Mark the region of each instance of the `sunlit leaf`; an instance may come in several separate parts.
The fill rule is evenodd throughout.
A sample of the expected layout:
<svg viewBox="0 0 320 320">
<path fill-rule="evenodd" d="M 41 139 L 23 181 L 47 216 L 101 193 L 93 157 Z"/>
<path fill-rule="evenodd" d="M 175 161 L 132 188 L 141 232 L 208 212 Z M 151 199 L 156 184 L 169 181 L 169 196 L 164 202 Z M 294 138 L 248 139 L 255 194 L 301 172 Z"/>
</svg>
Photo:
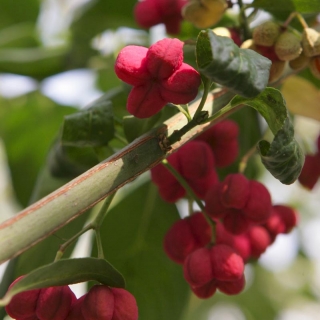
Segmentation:
<svg viewBox="0 0 320 320">
<path fill-rule="evenodd" d="M 318 12 L 320 7 L 320 0 L 254 0 L 251 6 L 269 11 L 289 11 L 293 12 L 296 11 L 301 13 L 305 13 Z"/>
<path fill-rule="evenodd" d="M 301 77 L 293 76 L 285 80 L 281 88 L 281 91 L 287 103 L 287 107 L 289 111 L 295 114 L 300 115 L 314 119 L 320 121 L 320 103 L 319 105 L 320 97 L 320 90 L 312 83 Z"/>
<path fill-rule="evenodd" d="M 271 64 L 270 60 L 249 49 L 240 49 L 230 38 L 226 37 L 217 36 L 212 30 L 200 31 L 197 41 L 196 52 L 197 62 L 200 72 L 213 81 L 228 88 L 238 94 L 247 98 L 251 98 L 257 95 L 264 90 L 267 85 L 269 77 L 269 71 Z"/>
</svg>

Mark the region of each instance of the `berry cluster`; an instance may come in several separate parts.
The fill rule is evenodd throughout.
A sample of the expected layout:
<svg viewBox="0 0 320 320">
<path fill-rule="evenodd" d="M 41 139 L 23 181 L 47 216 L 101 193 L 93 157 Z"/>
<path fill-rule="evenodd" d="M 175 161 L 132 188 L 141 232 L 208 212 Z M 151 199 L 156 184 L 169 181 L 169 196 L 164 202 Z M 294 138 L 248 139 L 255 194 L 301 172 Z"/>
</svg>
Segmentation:
<svg viewBox="0 0 320 320">
<path fill-rule="evenodd" d="M 225 120 L 215 125 L 192 141 L 184 145 L 175 153 L 168 157 L 168 161 L 188 183 L 193 190 L 204 202 L 206 212 L 195 212 L 183 219 L 176 221 L 164 236 L 164 249 L 168 257 L 173 261 L 182 265 L 185 279 L 194 293 L 200 298 L 207 298 L 211 296 L 218 290 L 226 294 L 231 295 L 240 293 L 245 286 L 244 265 L 249 260 L 259 258 L 275 240 L 278 234 L 290 232 L 297 222 L 297 215 L 293 209 L 284 205 L 272 205 L 270 193 L 262 183 L 255 180 L 249 180 L 242 174 L 230 174 L 220 183 L 215 173 L 215 167 L 221 167 L 229 165 L 236 159 L 238 152 L 238 126 L 230 120 Z M 160 193 L 164 200 L 174 202 L 185 195 L 185 190 L 167 169 L 163 165 L 159 165 L 152 170 L 152 180 L 158 185 Z"/>
<path fill-rule="evenodd" d="M 313 189 L 317 182 L 320 177 L 320 136 L 319 134 L 317 141 L 317 152 L 314 154 L 307 154 L 305 158 L 305 162 L 302 170 L 300 175 L 298 179 L 301 184 L 308 189 L 311 190 Z"/>
<path fill-rule="evenodd" d="M 138 320 L 138 310 L 135 299 L 128 291 L 118 288 L 113 288 L 103 285 L 95 285 L 90 289 L 88 293 L 78 299 L 71 290 L 69 286 L 58 286 L 40 289 L 36 289 L 22 292 L 14 296 L 9 304 L 5 308 L 8 315 L 14 319 L 19 320 L 112 320 Z M 19 277 L 9 286 L 11 287 L 23 277 Z"/>
<path fill-rule="evenodd" d="M 181 10 L 187 1 L 185 0 L 143 0 L 145 1 L 140 1 L 135 5 L 134 12 L 135 19 L 139 25 L 145 28 L 149 28 L 158 24 L 163 23 L 165 24 L 167 32 L 172 34 L 176 34 L 180 32 L 180 24 L 182 20 Z"/>
<path fill-rule="evenodd" d="M 207 28 L 219 22 L 228 7 L 227 0 L 190 0 L 187 5 L 183 7 L 182 12 L 184 19 L 190 22 L 198 28 Z"/>
<path fill-rule="evenodd" d="M 150 117 L 158 112 L 169 102 L 176 104 L 186 104 L 196 97 L 201 80 L 200 75 L 196 70 L 189 65 L 183 62 L 183 42 L 177 39 L 170 39 L 166 38 L 157 42 L 148 48 L 133 45 L 127 46 L 120 51 L 115 63 L 115 72 L 121 80 L 133 86 L 127 101 L 127 111 L 138 118 L 145 118 Z"/>
<path fill-rule="evenodd" d="M 254 28 L 252 38 L 244 42 L 240 47 L 251 49 L 270 59 L 272 62 L 270 73 L 269 82 L 273 82 L 279 79 L 283 73 L 287 62 L 289 62 L 289 66 L 294 70 L 300 70 L 309 65 L 311 71 L 315 77 L 320 78 L 320 34 L 315 30 L 311 28 L 305 28 L 302 34 L 299 33 L 295 30 L 290 30 L 273 21 L 267 21 Z"/>
<path fill-rule="evenodd" d="M 215 170 L 215 166 L 220 167 L 226 166 L 233 162 L 238 154 L 238 144 L 237 140 L 238 134 L 238 128 L 237 124 L 230 120 L 225 120 L 212 127 L 202 134 L 195 140 L 189 142 L 183 146 L 175 153 L 171 155 L 167 158 L 168 162 L 172 165 L 187 182 L 199 198 L 203 199 L 208 189 L 218 181 L 217 174 Z M 160 194 L 165 201 L 174 202 L 185 196 L 186 191 L 168 170 L 161 164 L 150 170 L 153 182 L 158 186 Z"/>
<path fill-rule="evenodd" d="M 272 205 L 271 201 L 271 197 L 265 186 L 261 183 L 255 180 L 248 180 L 243 174 L 229 174 L 223 182 L 216 184 L 208 190 L 205 197 L 206 209 L 207 214 L 214 219 L 221 219 L 224 226 L 228 231 L 234 234 L 240 234 L 246 232 L 251 225 L 261 224 L 267 220 L 271 214 Z"/>
<path fill-rule="evenodd" d="M 198 28 L 207 28 L 217 23 L 222 17 L 225 11 L 228 7 L 227 0 L 148 0 L 144 0 L 137 3 L 134 10 L 135 21 L 141 26 L 145 28 L 149 28 L 160 23 L 164 23 L 167 31 L 169 33 L 175 34 L 180 32 L 180 25 L 183 18 L 193 24 Z"/>
</svg>

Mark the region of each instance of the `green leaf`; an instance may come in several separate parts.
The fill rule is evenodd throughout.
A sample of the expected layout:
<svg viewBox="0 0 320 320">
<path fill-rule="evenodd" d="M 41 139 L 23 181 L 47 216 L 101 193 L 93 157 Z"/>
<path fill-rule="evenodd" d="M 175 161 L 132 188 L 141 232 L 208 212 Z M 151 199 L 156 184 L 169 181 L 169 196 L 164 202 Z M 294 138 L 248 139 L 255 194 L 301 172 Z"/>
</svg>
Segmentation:
<svg viewBox="0 0 320 320">
<path fill-rule="evenodd" d="M 269 77 L 269 71 L 271 64 L 270 60 L 249 49 L 240 49 L 230 38 L 226 37 L 217 36 L 211 29 L 199 33 L 196 46 L 196 54 L 199 71 L 211 80 L 219 84 L 227 87 L 236 93 L 247 98 L 251 98 L 257 95 L 264 90 L 267 85 Z"/>
<path fill-rule="evenodd" d="M 26 2 L 25 0 L 16 0 L 13 2 L 10 0 L 0 0 L 0 29 L 7 26 L 17 23 L 24 22 L 32 22 L 36 23 L 38 17 L 40 6 L 40 2 L 37 0 L 30 0 Z"/>
<path fill-rule="evenodd" d="M 61 141 L 63 146 L 84 147 L 97 147 L 107 145 L 110 140 L 114 137 L 114 128 L 112 106 L 111 102 L 103 97 L 97 100 L 94 104 L 83 110 L 71 115 L 66 116 L 63 124 Z"/>
<path fill-rule="evenodd" d="M 66 56 L 69 49 L 66 45 L 61 47 L 51 48 L 32 47 L 34 48 L 4 48 L 0 49 L 0 72 L 4 72 L 15 73 L 35 77 L 33 78 L 42 79 L 56 73 L 63 71 L 66 63 Z"/>
<path fill-rule="evenodd" d="M 103 259 L 91 258 L 78 258 L 74 259 L 59 260 L 48 265 L 46 265 L 35 270 L 28 274 L 14 285 L 10 289 L 0 303 L 2 305 L 9 303 L 12 297 L 18 293 L 24 291 L 41 288 L 46 288 L 52 286 L 60 286 L 93 280 L 112 287 L 125 287 L 125 282 L 123 276 L 107 261 Z"/>
<path fill-rule="evenodd" d="M 285 184 L 292 184 L 298 177 L 304 164 L 304 155 L 300 147 L 294 137 L 294 129 L 287 110 L 285 101 L 281 93 L 277 89 L 271 88 L 267 88 L 259 95 L 253 99 L 246 99 L 237 95 L 229 104 L 233 107 L 243 104 L 250 106 L 257 110 L 265 119 L 274 135 L 274 139 L 271 144 L 267 141 L 263 140 L 259 142 L 258 146 L 262 162 L 267 169 L 273 176 Z"/>
<path fill-rule="evenodd" d="M 153 128 L 156 123 L 157 123 L 161 116 L 160 112 L 155 115 L 147 119 L 139 119 L 133 116 L 126 116 L 123 118 L 123 122 L 124 132 L 128 142 L 132 142 L 132 141 L 148 131 Z"/>
<path fill-rule="evenodd" d="M 17 198 L 24 207 L 28 204 L 33 186 L 35 184 L 37 175 L 45 160 L 47 152 L 61 125 L 64 116 L 75 111 L 74 108 L 60 106 L 38 92 L 33 92 L 14 99 L 0 99 L 0 135 L 4 142 L 8 159 L 12 181 Z"/>
<path fill-rule="evenodd" d="M 296 11 L 300 13 L 308 13 L 319 12 L 320 6 L 320 0 L 254 0 L 251 6 L 260 9 L 264 9 L 264 10 L 272 12 L 277 11 L 288 11 L 292 12 Z"/>
<path fill-rule="evenodd" d="M 176 206 L 165 202 L 159 197 L 157 189 L 153 184 L 149 182 L 137 187 L 137 183 L 131 185 L 131 193 L 124 198 L 120 196 L 120 200 L 109 212 L 101 228 L 103 247 L 108 259 L 125 277 L 128 290 L 135 296 L 139 309 L 139 320 L 177 320 L 182 319 L 181 314 L 187 303 L 190 291 L 187 284 L 183 278 L 181 266 L 174 263 L 165 255 L 162 244 L 164 235 L 171 226 L 179 217 Z"/>
</svg>

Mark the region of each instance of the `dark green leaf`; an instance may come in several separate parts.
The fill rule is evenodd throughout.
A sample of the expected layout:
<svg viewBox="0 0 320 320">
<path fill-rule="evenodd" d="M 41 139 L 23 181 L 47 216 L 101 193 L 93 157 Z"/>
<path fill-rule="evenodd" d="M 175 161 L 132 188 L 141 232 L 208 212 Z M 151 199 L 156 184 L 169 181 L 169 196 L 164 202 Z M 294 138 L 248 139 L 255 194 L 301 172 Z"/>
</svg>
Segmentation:
<svg viewBox="0 0 320 320">
<path fill-rule="evenodd" d="M 128 289 L 137 299 L 139 310 L 139 320 L 177 320 L 182 319 L 181 314 L 187 303 L 189 292 L 188 286 L 183 278 L 181 266 L 174 263 L 165 255 L 162 244 L 164 235 L 171 226 L 179 217 L 175 204 L 166 203 L 160 199 L 156 187 L 149 182 L 137 188 L 137 184 L 130 185 L 133 191 L 112 208 L 108 214 L 101 228 L 103 246 L 109 260 L 125 277 Z"/>
<path fill-rule="evenodd" d="M 300 13 L 306 13 L 319 12 L 320 8 L 320 0 L 254 0 L 251 6 L 268 11 L 274 12 L 275 11 L 288 11 L 292 12 L 296 11 Z"/>
<path fill-rule="evenodd" d="M 157 114 L 147 119 L 139 119 L 133 116 L 125 116 L 123 119 L 124 132 L 126 137 L 129 142 L 133 141 L 133 140 L 152 129 L 156 123 L 157 123 L 161 116 L 161 113 L 157 113 Z"/>
<path fill-rule="evenodd" d="M 94 104 L 86 109 L 74 114 L 66 116 L 63 126 L 61 142 L 63 146 L 84 147 L 97 147 L 105 145 L 114 137 L 114 128 L 112 106 L 111 102 L 102 98 L 97 100 Z"/>
<path fill-rule="evenodd" d="M 106 260 L 94 258 L 79 258 L 73 259 L 59 260 L 48 265 L 39 268 L 26 275 L 26 276 L 11 287 L 4 298 L 7 304 L 11 298 L 16 294 L 20 292 L 34 289 L 50 287 L 51 286 L 60 286 L 93 280 L 112 287 L 125 287 L 125 281 L 121 274 L 108 262 Z"/>
<path fill-rule="evenodd" d="M 254 99 L 247 99 L 237 96 L 231 100 L 231 106 L 235 106 L 241 104 L 245 104 L 254 108 L 264 117 L 275 137 L 271 144 L 267 141 L 263 140 L 259 142 L 258 147 L 261 157 L 262 162 L 272 175 L 283 183 L 286 184 L 291 184 L 297 179 L 301 171 L 304 161 L 304 156 L 300 147 L 294 137 L 294 129 L 287 110 L 285 102 L 281 93 L 277 90 L 273 88 L 267 88 Z"/>
<path fill-rule="evenodd" d="M 251 98 L 257 95 L 264 90 L 267 85 L 269 77 L 269 71 L 271 64 L 270 60 L 249 49 L 240 49 L 230 38 L 226 37 L 217 36 L 212 30 L 200 31 L 197 41 L 196 50 L 197 62 L 200 72 L 213 81 L 219 84 L 227 87 L 238 94 L 247 98 Z"/>
</svg>

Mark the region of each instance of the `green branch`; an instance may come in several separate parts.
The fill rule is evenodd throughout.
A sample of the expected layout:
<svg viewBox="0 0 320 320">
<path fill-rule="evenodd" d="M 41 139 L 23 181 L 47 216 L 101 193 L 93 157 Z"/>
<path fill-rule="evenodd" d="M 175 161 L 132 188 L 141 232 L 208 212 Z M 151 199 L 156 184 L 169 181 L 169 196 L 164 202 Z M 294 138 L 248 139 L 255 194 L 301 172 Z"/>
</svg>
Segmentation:
<svg viewBox="0 0 320 320">
<path fill-rule="evenodd" d="M 158 136 L 162 134 L 169 136 L 175 131 L 184 126 L 186 119 L 184 115 L 180 113 L 165 122 L 163 126 L 153 130 L 137 139 L 123 149 L 42 199 L 28 207 L 15 216 L 0 225 L 0 263 L 10 259 L 18 255 L 53 233 L 120 188 L 160 162 L 166 155 L 159 145 Z M 225 89 L 208 96 L 203 108 L 210 116 L 217 110 L 228 104 L 234 94 Z M 211 125 L 205 124 L 196 127 L 186 133 L 179 142 L 172 144 L 172 152 Z M 199 101 L 189 107 L 191 116 L 195 114 Z"/>
</svg>

